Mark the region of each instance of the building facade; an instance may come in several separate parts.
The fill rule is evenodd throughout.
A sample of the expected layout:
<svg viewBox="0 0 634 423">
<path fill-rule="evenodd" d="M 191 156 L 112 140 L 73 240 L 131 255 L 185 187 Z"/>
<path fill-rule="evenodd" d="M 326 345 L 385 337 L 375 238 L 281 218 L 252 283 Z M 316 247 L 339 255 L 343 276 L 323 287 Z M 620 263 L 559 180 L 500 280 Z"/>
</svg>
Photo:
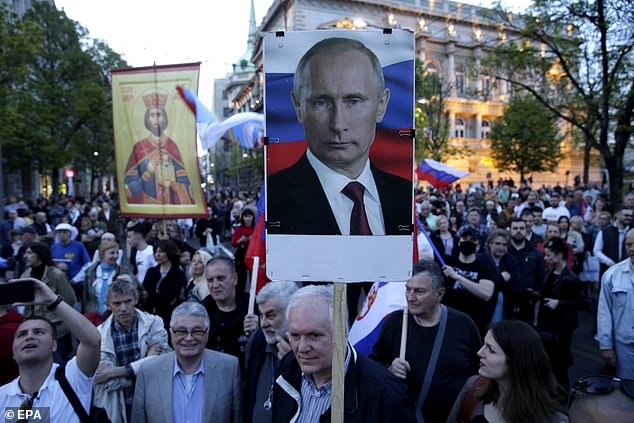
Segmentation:
<svg viewBox="0 0 634 423">
<path fill-rule="evenodd" d="M 274 0 L 258 29 L 253 50 L 252 61 L 255 68 L 248 82 L 238 91 L 227 92 L 229 105 L 234 111 L 262 111 L 263 79 L 262 33 L 279 31 L 300 31 L 342 28 L 369 29 L 395 28 L 408 29 L 414 32 L 416 41 L 416 55 L 423 63 L 427 71 L 438 73 L 450 89 L 446 110 L 450 122 L 449 143 L 456 148 L 467 147 L 473 153 L 465 157 L 448 158 L 447 164 L 471 172 L 464 182 L 484 182 L 488 176 L 494 180 L 501 178 L 513 178 L 519 183 L 519 175 L 499 172 L 495 167 L 489 152 L 488 136 L 493 122 L 501 117 L 506 105 L 513 95 L 513 87 L 505 81 L 497 80 L 484 72 L 479 64 L 492 48 L 514 34 L 507 33 L 507 29 L 486 18 L 484 8 L 445 0 Z M 554 173 L 532 174 L 533 183 L 551 185 L 572 183 L 574 177 L 583 173 L 582 150 L 565 141 L 562 146 L 565 156 Z M 590 172 L 590 181 L 600 181 L 600 173 L 596 165 Z"/>
</svg>

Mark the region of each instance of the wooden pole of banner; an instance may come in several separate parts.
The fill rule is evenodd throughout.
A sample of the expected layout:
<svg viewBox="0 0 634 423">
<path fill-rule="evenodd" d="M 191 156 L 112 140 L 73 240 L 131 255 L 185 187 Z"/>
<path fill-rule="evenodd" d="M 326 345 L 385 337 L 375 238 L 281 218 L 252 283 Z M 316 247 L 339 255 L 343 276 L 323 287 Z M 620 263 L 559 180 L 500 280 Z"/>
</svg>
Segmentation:
<svg viewBox="0 0 634 423">
<path fill-rule="evenodd" d="M 402 326 L 401 339 L 399 357 L 400 359 L 404 360 L 405 358 L 407 342 L 408 322 L 408 308 L 406 305 L 403 310 L 403 319 Z"/>
<path fill-rule="evenodd" d="M 347 321 L 346 314 L 347 310 L 346 291 L 346 283 L 334 283 L 334 300 L 332 342 L 332 387 L 331 422 L 343 422 L 344 412 L 344 377 L 345 373 L 344 364 L 347 345 L 346 333 Z"/>
<path fill-rule="evenodd" d="M 249 294 L 248 314 L 253 314 L 254 312 L 256 292 L 257 285 L 257 281 L 259 269 L 259 256 L 253 256 L 253 263 L 251 277 L 251 282 Z"/>
</svg>

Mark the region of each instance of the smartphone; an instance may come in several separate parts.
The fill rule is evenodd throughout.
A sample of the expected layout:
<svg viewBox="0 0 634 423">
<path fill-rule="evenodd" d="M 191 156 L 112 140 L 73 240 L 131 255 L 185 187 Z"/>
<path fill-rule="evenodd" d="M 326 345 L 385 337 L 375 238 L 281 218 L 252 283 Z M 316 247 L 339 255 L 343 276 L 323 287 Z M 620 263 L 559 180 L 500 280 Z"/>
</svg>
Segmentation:
<svg viewBox="0 0 634 423">
<path fill-rule="evenodd" d="M 27 281 L 21 281 L 17 282 L 0 284 L 0 304 L 27 303 L 34 301 L 34 282 L 29 280 Z"/>
</svg>

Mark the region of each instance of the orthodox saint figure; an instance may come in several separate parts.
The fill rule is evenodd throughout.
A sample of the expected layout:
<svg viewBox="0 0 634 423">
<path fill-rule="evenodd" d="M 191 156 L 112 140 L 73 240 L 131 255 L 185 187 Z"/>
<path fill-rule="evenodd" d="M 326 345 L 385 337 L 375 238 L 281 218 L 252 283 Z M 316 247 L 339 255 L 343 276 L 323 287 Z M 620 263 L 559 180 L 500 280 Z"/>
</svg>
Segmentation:
<svg viewBox="0 0 634 423">
<path fill-rule="evenodd" d="M 167 94 L 152 93 L 142 96 L 146 109 L 144 119 L 145 126 L 150 132 L 149 136 L 136 143 L 130 156 L 125 171 L 125 185 L 127 202 L 131 204 L 171 204 L 175 205 L 194 204 L 190 183 L 182 158 L 177 145 L 174 141 L 163 133 L 168 125 L 168 117 L 165 107 L 167 99 Z"/>
</svg>

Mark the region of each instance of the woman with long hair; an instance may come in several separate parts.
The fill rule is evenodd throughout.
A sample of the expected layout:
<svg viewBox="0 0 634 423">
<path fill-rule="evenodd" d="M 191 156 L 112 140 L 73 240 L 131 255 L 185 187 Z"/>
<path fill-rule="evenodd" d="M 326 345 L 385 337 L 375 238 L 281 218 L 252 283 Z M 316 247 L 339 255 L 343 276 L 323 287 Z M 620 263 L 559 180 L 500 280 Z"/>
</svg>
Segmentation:
<svg viewBox="0 0 634 423">
<path fill-rule="evenodd" d="M 170 240 L 156 240 L 154 247 L 154 254 L 157 265 L 148 270 L 143 282 L 143 286 L 148 295 L 143 307 L 145 311 L 160 316 L 163 320 L 168 329 L 171 313 L 175 307 L 179 304 L 181 292 L 185 287 L 187 282 L 186 277 L 183 271 L 180 267 L 180 251 L 174 242 Z"/>
<path fill-rule="evenodd" d="M 206 264 L 214 257 L 205 249 L 199 249 L 193 255 L 189 269 L 190 277 L 187 285 L 183 294 L 183 301 L 201 301 L 210 294 L 205 274 L 205 270 Z"/>
<path fill-rule="evenodd" d="M 582 254 L 584 250 L 585 246 L 581 233 L 571 227 L 571 219 L 565 216 L 561 216 L 558 220 L 559 225 L 561 234 L 561 238 L 571 245 L 573 249 L 573 254 Z M 578 219 L 575 219 L 575 222 L 578 222 Z M 580 217 L 576 216 L 580 219 Z"/>
<path fill-rule="evenodd" d="M 557 383 L 548 357 L 543 347 L 539 334 L 529 325 L 521 321 L 502 320 L 491 325 L 484 339 L 484 344 L 478 353 L 480 360 L 479 376 L 469 378 L 458 397 L 448 418 L 446 423 L 561 423 L 569 420 L 562 414 L 558 399 L 563 399 L 565 393 Z"/>
<path fill-rule="evenodd" d="M 548 267 L 543 283 L 539 291 L 541 299 L 538 315 L 537 329 L 541 336 L 546 350 L 550 358 L 556 376 L 559 382 L 564 388 L 568 388 L 568 374 L 567 369 L 573 364 L 571 349 L 572 332 L 578 327 L 578 321 L 577 310 L 583 306 L 584 302 L 580 288 L 580 282 L 576 275 L 570 271 L 567 265 L 569 251 L 564 239 L 553 238 L 546 243 L 544 250 L 544 259 Z"/>
</svg>

